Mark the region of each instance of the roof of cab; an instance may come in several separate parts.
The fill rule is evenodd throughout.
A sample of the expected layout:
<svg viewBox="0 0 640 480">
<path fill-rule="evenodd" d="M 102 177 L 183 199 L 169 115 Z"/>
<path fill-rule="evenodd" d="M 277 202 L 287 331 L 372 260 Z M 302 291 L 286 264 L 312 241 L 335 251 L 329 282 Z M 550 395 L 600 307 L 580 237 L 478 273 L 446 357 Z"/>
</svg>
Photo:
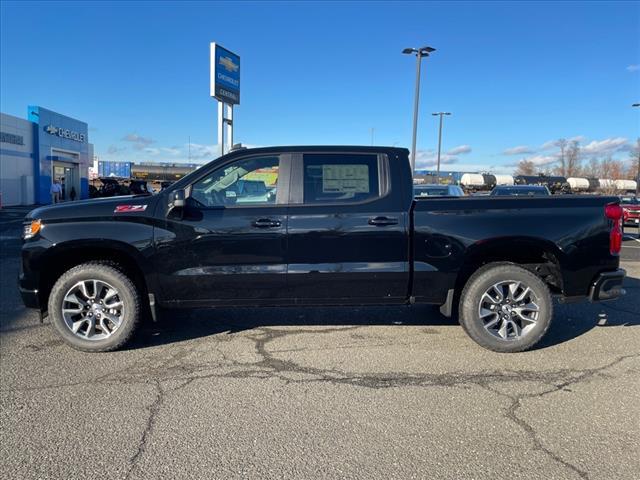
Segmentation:
<svg viewBox="0 0 640 480">
<path fill-rule="evenodd" d="M 252 153 L 290 153 L 307 152 L 311 151 L 316 152 L 346 152 L 351 151 L 371 153 L 390 152 L 396 152 L 399 154 L 408 154 L 409 150 L 401 147 L 377 146 L 340 145 L 339 145 L 299 145 L 295 146 L 280 146 L 249 148 L 236 148 L 224 155 L 230 155 Z"/>
</svg>

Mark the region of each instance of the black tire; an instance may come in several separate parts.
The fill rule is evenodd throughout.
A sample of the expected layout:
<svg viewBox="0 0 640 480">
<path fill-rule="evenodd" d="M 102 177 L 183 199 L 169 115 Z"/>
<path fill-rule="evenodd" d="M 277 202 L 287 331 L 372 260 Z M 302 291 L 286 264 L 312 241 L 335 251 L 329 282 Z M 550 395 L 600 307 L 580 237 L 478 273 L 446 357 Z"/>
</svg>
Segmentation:
<svg viewBox="0 0 640 480">
<path fill-rule="evenodd" d="M 459 305 L 459 320 L 465 331 L 477 344 L 492 351 L 508 353 L 525 351 L 535 346 L 545 335 L 551 324 L 553 313 L 552 297 L 547 286 L 539 277 L 527 270 L 514 264 L 502 263 L 493 263 L 484 266 L 476 271 L 468 280 L 461 294 Z M 534 302 L 538 309 L 536 314 L 527 309 L 523 311 L 530 317 L 536 316 L 535 322 L 522 322 L 515 312 L 513 315 L 517 325 L 522 328 L 520 337 L 517 336 L 512 322 L 509 303 L 513 304 L 513 300 L 509 300 L 508 286 L 500 282 L 515 282 L 530 289 L 532 297 L 527 299 L 535 298 Z M 495 284 L 506 293 L 502 306 L 490 306 L 492 302 L 482 303 L 502 313 L 488 315 L 483 319 L 480 314 L 481 302 L 486 299 L 485 295 Z M 503 332 L 510 338 L 504 339 L 499 336 L 498 327 L 507 324 Z M 486 329 L 484 325 L 489 325 L 497 318 L 495 328 Z M 519 305 L 532 303 L 523 301 Z M 514 295 L 518 297 L 523 290 Z"/>
<path fill-rule="evenodd" d="M 129 341 L 138 325 L 140 318 L 140 295 L 134 284 L 127 275 L 111 262 L 89 262 L 74 267 L 67 271 L 56 281 L 49 296 L 48 309 L 49 318 L 63 340 L 75 349 L 88 352 L 101 352 L 112 351 L 122 347 Z M 73 286 L 85 280 L 97 280 L 109 284 L 117 290 L 118 298 L 124 306 L 120 325 L 106 338 L 91 340 L 83 338 L 73 333 L 66 323 L 62 313 L 65 297 Z"/>
</svg>

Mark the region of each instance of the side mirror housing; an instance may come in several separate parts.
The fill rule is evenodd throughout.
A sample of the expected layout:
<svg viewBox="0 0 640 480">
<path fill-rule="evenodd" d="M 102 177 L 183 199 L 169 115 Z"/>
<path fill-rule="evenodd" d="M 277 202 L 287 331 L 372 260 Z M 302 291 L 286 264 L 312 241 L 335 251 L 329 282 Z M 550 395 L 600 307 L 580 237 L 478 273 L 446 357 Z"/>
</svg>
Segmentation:
<svg viewBox="0 0 640 480">
<path fill-rule="evenodd" d="M 184 189 L 180 189 L 175 191 L 170 194 L 169 199 L 167 212 L 167 216 L 176 217 L 182 219 L 184 214 L 184 208 L 186 204 L 185 195 Z"/>
<path fill-rule="evenodd" d="M 183 188 L 172 193 L 172 198 L 171 200 L 170 207 L 175 208 L 183 208 L 185 205 L 185 190 L 184 192 Z"/>
</svg>

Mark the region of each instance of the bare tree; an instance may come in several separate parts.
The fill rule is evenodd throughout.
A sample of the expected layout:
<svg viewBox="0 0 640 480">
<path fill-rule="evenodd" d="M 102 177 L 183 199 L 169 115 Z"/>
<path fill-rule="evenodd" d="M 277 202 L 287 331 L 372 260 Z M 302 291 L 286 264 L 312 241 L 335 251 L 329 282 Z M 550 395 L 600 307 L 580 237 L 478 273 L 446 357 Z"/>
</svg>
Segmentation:
<svg viewBox="0 0 640 480">
<path fill-rule="evenodd" d="M 637 184 L 636 191 L 636 195 L 640 195 L 640 137 L 636 139 L 636 144 L 630 149 L 629 156 L 631 160 L 631 164 L 628 173 L 628 177 L 636 180 Z"/>
<path fill-rule="evenodd" d="M 578 141 L 575 140 L 570 143 L 569 147 L 565 150 L 563 154 L 565 158 L 566 172 L 564 176 L 569 177 L 579 176 L 581 173 L 581 151 L 580 146 Z"/>
<path fill-rule="evenodd" d="M 566 177 L 568 176 L 567 171 L 567 163 L 566 154 L 568 143 L 567 139 L 561 138 L 556 141 L 556 144 L 560 150 L 559 155 L 559 166 L 554 171 L 559 175 Z"/>
<path fill-rule="evenodd" d="M 602 171 L 603 177 L 601 178 L 606 178 L 616 180 L 624 178 L 624 164 L 621 160 L 615 159 L 610 156 L 602 162 Z"/>
<path fill-rule="evenodd" d="M 582 174 L 588 177 L 595 178 L 601 178 L 601 166 L 599 160 L 594 157 L 589 160 L 587 165 L 582 169 Z"/>
<path fill-rule="evenodd" d="M 536 167 L 533 161 L 523 159 L 520 160 L 514 173 L 514 175 L 535 175 Z"/>
</svg>

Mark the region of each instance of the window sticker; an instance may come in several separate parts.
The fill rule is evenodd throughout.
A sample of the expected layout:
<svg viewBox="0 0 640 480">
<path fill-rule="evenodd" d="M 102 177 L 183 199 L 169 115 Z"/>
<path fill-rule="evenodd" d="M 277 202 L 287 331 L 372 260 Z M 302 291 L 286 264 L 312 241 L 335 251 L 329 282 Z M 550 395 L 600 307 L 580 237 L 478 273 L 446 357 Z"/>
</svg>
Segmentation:
<svg viewBox="0 0 640 480">
<path fill-rule="evenodd" d="M 370 193 L 369 182 L 369 169 L 368 165 L 358 164 L 325 164 L 323 167 L 323 193 Z"/>
</svg>

